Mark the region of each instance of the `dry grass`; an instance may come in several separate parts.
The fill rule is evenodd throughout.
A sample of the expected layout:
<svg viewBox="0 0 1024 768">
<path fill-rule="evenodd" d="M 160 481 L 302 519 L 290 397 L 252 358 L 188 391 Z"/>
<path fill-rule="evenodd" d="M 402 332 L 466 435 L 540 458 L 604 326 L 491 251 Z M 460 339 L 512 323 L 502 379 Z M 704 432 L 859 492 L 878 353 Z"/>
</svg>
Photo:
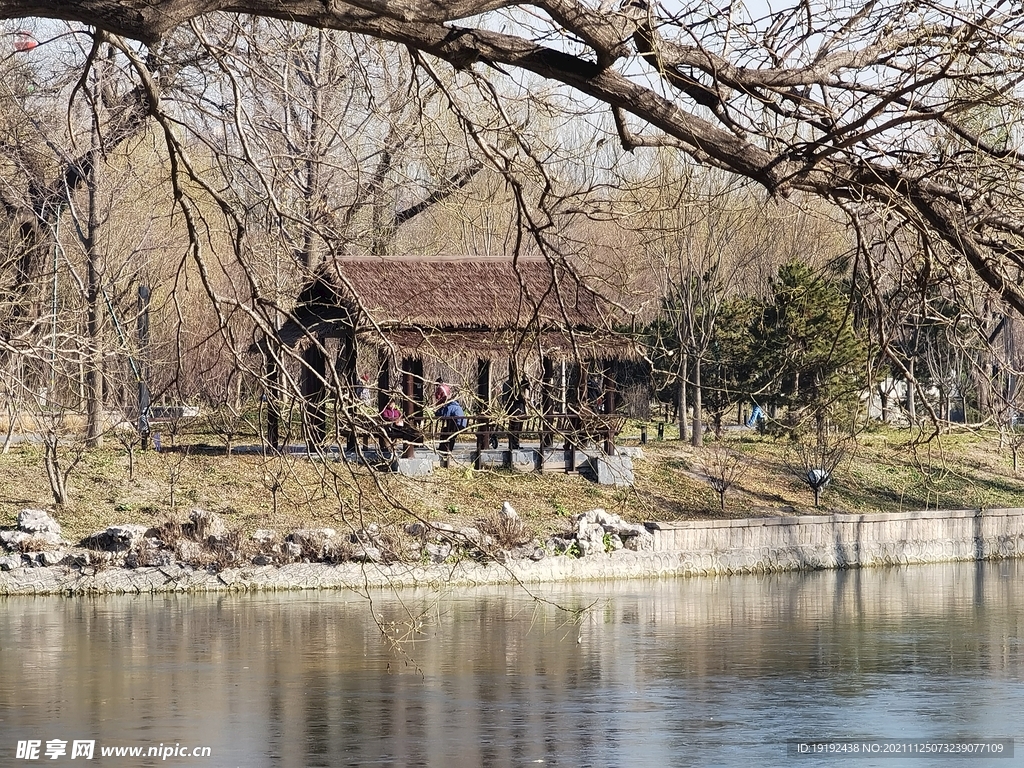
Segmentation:
<svg viewBox="0 0 1024 768">
<path fill-rule="evenodd" d="M 744 431 L 726 433 L 727 446 L 747 456 L 747 469 L 727 495 L 725 510 L 720 510 L 717 493 L 701 478 L 701 453 L 675 440 L 648 443 L 645 459 L 635 462 L 636 486 L 628 489 L 601 487 L 577 475 L 547 474 L 522 475 L 504 471 L 440 470 L 422 479 L 376 473 L 365 467 L 289 457 L 266 460 L 256 456 L 138 452 L 134 481 L 128 478 L 128 457 L 119 446 L 88 452 L 70 480 L 72 504 L 56 513 L 68 539 L 76 540 L 115 523 L 138 523 L 156 527 L 183 521 L 194 506 L 220 513 L 229 528 L 247 534 L 258 528 L 286 529 L 328 527 L 351 534 L 375 522 L 384 530 L 398 530 L 414 519 L 470 526 L 491 518 L 507 500 L 518 510 L 527 531 L 540 536 L 567 529 L 569 516 L 598 506 L 632 521 L 938 508 L 1024 506 L 1024 479 L 1014 474 L 1009 446 L 1000 449 L 996 435 L 957 433 L 929 443 L 911 446 L 908 432 L 885 430 L 860 435 L 854 454 L 840 466 L 817 511 L 810 490 L 786 469 L 785 444 Z M 27 507 L 53 508 L 39 448 L 18 445 L 0 459 L 5 492 L 0 503 L 0 526 L 13 527 L 18 510 Z M 175 508 L 171 507 L 172 476 L 175 488 Z M 272 502 L 277 487 L 277 513 Z"/>
<path fill-rule="evenodd" d="M 480 530 L 485 534 L 491 536 L 498 547 L 504 549 L 510 549 L 527 544 L 532 540 L 533 536 L 529 526 L 519 516 L 507 516 L 499 512 L 491 512 L 480 521 Z"/>
</svg>

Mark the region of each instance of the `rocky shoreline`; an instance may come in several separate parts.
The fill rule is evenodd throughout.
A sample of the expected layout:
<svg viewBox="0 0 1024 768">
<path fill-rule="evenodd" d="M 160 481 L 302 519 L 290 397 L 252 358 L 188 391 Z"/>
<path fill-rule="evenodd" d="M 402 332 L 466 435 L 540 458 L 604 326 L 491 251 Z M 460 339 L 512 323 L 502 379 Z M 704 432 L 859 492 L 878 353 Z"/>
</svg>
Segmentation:
<svg viewBox="0 0 1024 768">
<path fill-rule="evenodd" d="M 490 585 L 560 583 L 618 579 L 660 578 L 684 575 L 680 556 L 667 553 L 622 551 L 582 559 L 555 555 L 542 561 L 516 561 L 508 563 L 486 563 L 464 562 L 451 565 L 407 565 L 297 563 L 279 566 L 258 566 L 225 569 L 217 572 L 185 566 L 95 569 L 61 565 L 43 568 L 26 568 L 0 573 L 0 596 L 81 596 L 115 594 L 203 593 L 222 592 L 275 592 L 279 591 L 345 589 L 361 592 L 378 589 L 418 587 L 436 589 Z"/>
<path fill-rule="evenodd" d="M 462 585 L 636 577 L 665 569 L 664 556 L 655 557 L 652 533 L 598 508 L 573 517 L 569 531 L 542 541 L 530 538 L 516 511 L 506 502 L 501 511 L 484 519 L 478 527 L 458 527 L 440 523 L 414 522 L 398 533 L 370 525 L 343 536 L 331 528 L 299 529 L 288 532 L 258 530 L 247 538 L 229 529 L 217 514 L 194 508 L 186 520 L 154 527 L 126 524 L 98 531 L 74 544 L 63 539 L 59 523 L 47 511 L 26 509 L 19 512 L 17 529 L 0 531 L 0 542 L 8 553 L 0 556 L 0 595 L 28 595 L 324 589 Z"/>
<path fill-rule="evenodd" d="M 330 528 L 292 530 L 288 533 L 265 530 L 246 536 L 228 530 L 220 518 L 199 508 L 185 520 L 154 527 L 122 525 L 96 532 L 74 545 L 62 539 L 59 525 L 44 511 L 22 510 L 17 529 L 0 531 L 0 541 L 10 553 L 0 557 L 0 595 L 80 595 L 121 593 L 264 591 L 311 589 L 443 588 L 492 584 L 531 584 L 599 580 L 725 575 L 1024 558 L 1024 508 L 949 510 L 681 521 L 635 525 L 597 508 L 572 517 L 570 530 L 542 541 L 531 537 L 515 510 L 507 505 L 472 528 L 417 521 L 396 532 L 370 525 L 343 535 Z"/>
</svg>

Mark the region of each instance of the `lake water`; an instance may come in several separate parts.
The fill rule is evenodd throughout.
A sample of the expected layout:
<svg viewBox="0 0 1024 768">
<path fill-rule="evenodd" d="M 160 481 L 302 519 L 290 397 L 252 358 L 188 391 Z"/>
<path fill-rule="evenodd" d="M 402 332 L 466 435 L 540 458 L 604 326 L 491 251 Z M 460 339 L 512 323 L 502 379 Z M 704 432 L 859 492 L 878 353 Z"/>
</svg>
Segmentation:
<svg viewBox="0 0 1024 768">
<path fill-rule="evenodd" d="M 75 741 L 93 742 L 93 765 L 245 766 L 639 766 L 1024 765 L 1024 561 L 742 577 L 623 582 L 538 588 L 532 596 L 521 588 L 483 588 L 453 592 L 305 593 L 266 595 L 0 599 L 0 765 L 83 765 L 84 751 L 72 760 Z M 855 757 L 834 752 L 848 739 L 926 743 L 1006 739 L 1001 758 Z M 794 740 L 832 741 L 831 753 L 798 757 Z M 101 750 L 156 747 L 167 758 L 102 755 Z M 31 741 L 38 742 L 38 761 L 24 759 Z"/>
</svg>

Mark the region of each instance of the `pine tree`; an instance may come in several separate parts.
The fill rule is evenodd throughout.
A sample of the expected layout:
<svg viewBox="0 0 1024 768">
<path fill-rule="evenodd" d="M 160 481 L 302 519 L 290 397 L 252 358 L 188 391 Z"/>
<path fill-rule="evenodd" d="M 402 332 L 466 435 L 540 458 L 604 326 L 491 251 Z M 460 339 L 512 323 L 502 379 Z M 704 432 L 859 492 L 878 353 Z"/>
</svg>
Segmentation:
<svg viewBox="0 0 1024 768">
<path fill-rule="evenodd" d="M 753 396 L 762 404 L 786 409 L 792 416 L 812 415 L 819 419 L 822 413 L 836 405 L 846 409 L 854 405 L 866 385 L 865 364 L 866 347 L 854 331 L 848 298 L 839 281 L 818 275 L 805 263 L 791 262 L 780 267 L 772 288 L 772 296 L 755 315 L 750 327 L 752 364 L 750 383 Z"/>
<path fill-rule="evenodd" d="M 706 364 L 704 381 L 705 387 L 704 404 L 708 411 L 717 434 L 721 433 L 723 420 L 727 411 L 741 402 L 751 398 L 748 385 L 752 372 L 752 341 L 749 330 L 752 317 L 756 315 L 760 308 L 754 300 L 742 296 L 725 301 L 714 330 Z"/>
</svg>

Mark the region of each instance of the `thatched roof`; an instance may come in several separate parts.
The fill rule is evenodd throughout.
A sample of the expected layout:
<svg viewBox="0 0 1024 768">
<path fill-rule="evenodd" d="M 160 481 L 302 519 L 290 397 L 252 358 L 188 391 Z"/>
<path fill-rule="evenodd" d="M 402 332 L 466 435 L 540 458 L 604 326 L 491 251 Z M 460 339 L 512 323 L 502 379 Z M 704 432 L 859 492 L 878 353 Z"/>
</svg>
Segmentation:
<svg viewBox="0 0 1024 768">
<path fill-rule="evenodd" d="M 614 321 L 611 305 L 563 267 L 554 267 L 542 259 L 470 258 L 352 258 L 336 260 L 330 264 L 344 292 L 355 301 L 372 321 L 378 324 L 422 328 L 509 330 L 533 326 L 567 328 L 605 328 Z"/>
<path fill-rule="evenodd" d="M 554 266 L 542 259 L 486 257 L 411 258 L 395 257 L 338 258 L 321 266 L 315 281 L 305 288 L 294 313 L 296 317 L 315 316 L 314 333 L 324 333 L 328 304 L 344 308 L 335 321 L 337 333 L 350 332 L 349 310 L 353 312 L 360 337 L 368 341 L 388 342 L 403 350 L 429 354 L 506 352 L 517 345 L 541 344 L 548 352 L 571 356 L 574 347 L 590 354 L 622 355 L 630 343 L 610 330 L 623 319 L 614 306 L 563 266 Z M 302 335 L 290 323 L 281 329 L 281 340 L 288 343 Z M 317 305 L 313 312 L 307 308 L 315 292 Z"/>
</svg>

